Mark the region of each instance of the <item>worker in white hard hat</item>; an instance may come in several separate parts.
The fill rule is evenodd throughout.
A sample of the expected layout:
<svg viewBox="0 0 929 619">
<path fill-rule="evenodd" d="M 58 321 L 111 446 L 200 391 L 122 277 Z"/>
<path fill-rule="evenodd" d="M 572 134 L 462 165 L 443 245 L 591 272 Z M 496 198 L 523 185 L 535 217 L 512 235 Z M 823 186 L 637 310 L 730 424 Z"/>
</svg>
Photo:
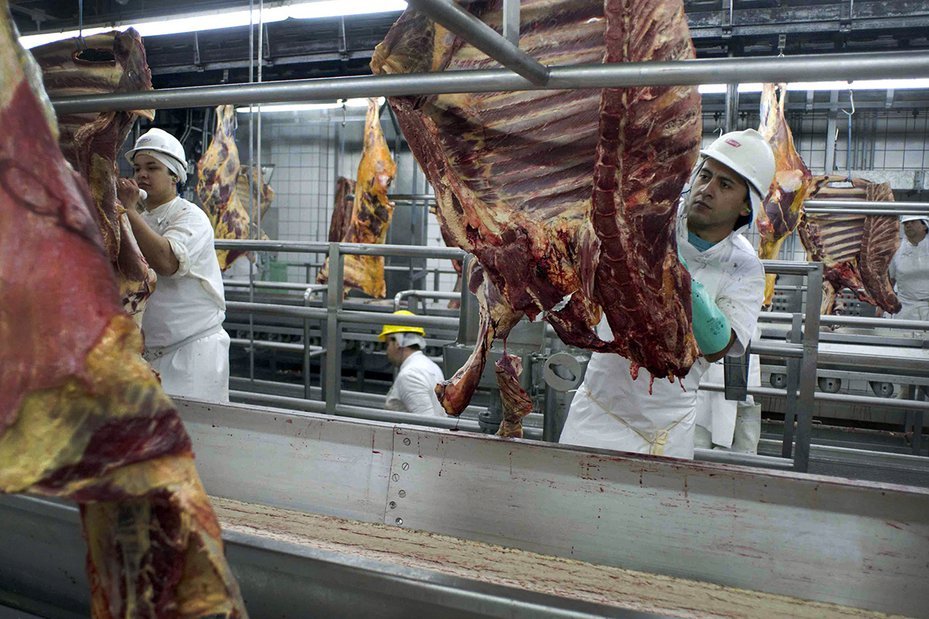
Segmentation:
<svg viewBox="0 0 929 619">
<path fill-rule="evenodd" d="M 901 304 L 901 310 L 892 317 L 897 319 L 929 321 L 929 239 L 926 234 L 929 229 L 929 216 L 903 216 L 900 220 L 904 230 L 904 237 L 889 266 L 889 275 L 893 283 L 897 297 Z M 925 332 L 913 333 L 925 339 Z M 902 333 L 896 330 L 898 336 Z"/>
<path fill-rule="evenodd" d="M 439 403 L 435 391 L 436 385 L 444 380 L 444 376 L 439 366 L 424 354 L 425 343 L 425 331 L 422 327 L 385 324 L 378 337 L 379 341 L 387 343 L 386 355 L 391 364 L 398 368 L 397 376 L 386 398 L 386 408 L 394 411 L 407 412 L 419 415 L 446 417 L 446 413 Z M 416 315 L 407 310 L 397 310 L 393 315 L 410 316 Z"/>
<path fill-rule="evenodd" d="M 774 177 L 775 163 L 771 148 L 757 131 L 749 130 L 726 133 L 702 151 L 678 208 L 677 241 L 679 254 L 691 274 L 693 332 L 702 355 L 680 383 L 663 380 L 651 381 L 646 371 L 633 379 L 630 361 L 618 355 L 593 353 L 584 378 L 573 400 L 560 439 L 561 443 L 681 458 L 693 458 L 697 393 L 700 380 L 711 364 L 727 355 L 741 356 L 755 329 L 764 291 L 764 270 L 751 244 L 741 235 L 758 211 Z M 608 323 L 602 319 L 597 332 L 602 339 L 613 339 Z"/>
<path fill-rule="evenodd" d="M 178 187 L 187 180 L 187 159 L 182 145 L 173 135 L 155 127 L 139 137 L 126 157 L 134 169 L 133 179 L 119 179 L 117 185 L 118 197 L 126 209 L 133 233 L 145 258 L 158 275 L 156 287 L 145 308 L 142 324 L 145 345 L 144 356 L 160 375 L 163 387 L 167 394 L 218 402 L 228 402 L 229 354 L 230 337 L 221 327 L 225 317 L 224 289 L 214 245 L 214 232 L 207 216 L 198 206 L 178 196 Z"/>
</svg>

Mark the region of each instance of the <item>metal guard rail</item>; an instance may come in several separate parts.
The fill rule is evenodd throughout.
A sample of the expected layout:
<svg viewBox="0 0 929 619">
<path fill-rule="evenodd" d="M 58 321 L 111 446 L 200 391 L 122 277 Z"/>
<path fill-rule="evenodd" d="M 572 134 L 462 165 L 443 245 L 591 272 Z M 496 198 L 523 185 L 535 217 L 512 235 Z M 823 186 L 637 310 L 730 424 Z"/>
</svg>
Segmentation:
<svg viewBox="0 0 929 619">
<path fill-rule="evenodd" d="M 341 330 L 344 323 L 382 325 L 385 318 L 384 312 L 342 310 L 344 255 L 435 256 L 437 251 L 458 257 L 465 255 L 460 249 L 330 243 L 293 243 L 270 241 L 223 241 L 223 246 L 246 246 L 250 249 L 266 249 L 270 246 L 285 251 L 328 251 L 330 277 L 327 285 L 326 308 L 301 307 L 239 302 L 228 302 L 228 308 L 259 313 L 283 315 L 322 322 L 325 347 L 322 353 L 326 356 L 323 383 L 324 403 L 318 407 L 320 412 L 335 415 L 344 414 L 347 410 L 340 402 L 341 352 Z M 796 469 L 804 472 L 808 467 L 816 373 L 816 367 L 821 295 L 822 265 L 818 263 L 798 263 L 783 261 L 763 261 L 766 272 L 803 275 L 816 281 L 810 281 L 806 315 L 791 316 L 795 325 L 805 324 L 808 328 L 802 330 L 802 339 L 795 337 L 796 341 L 784 344 L 759 344 L 755 352 L 781 355 L 788 359 L 788 365 L 799 362 L 799 378 L 795 389 L 787 390 L 788 408 L 797 412 L 797 437 L 794 451 L 793 423 L 785 424 L 783 457 L 792 457 Z M 459 322 L 456 318 L 428 316 L 391 316 L 391 321 L 397 324 L 412 326 L 456 328 Z M 306 392 L 309 398 L 309 383 L 307 379 Z"/>
</svg>

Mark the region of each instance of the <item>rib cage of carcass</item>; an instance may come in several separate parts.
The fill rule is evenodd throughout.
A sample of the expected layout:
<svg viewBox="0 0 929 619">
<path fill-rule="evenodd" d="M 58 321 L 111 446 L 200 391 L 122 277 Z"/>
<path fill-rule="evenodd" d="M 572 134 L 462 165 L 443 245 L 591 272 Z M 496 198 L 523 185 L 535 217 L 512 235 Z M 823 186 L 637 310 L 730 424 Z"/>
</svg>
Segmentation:
<svg viewBox="0 0 929 619">
<path fill-rule="evenodd" d="M 481 287 L 481 333 L 472 359 L 438 392 L 446 412 L 457 415 L 467 405 L 483 369 L 485 355 L 494 337 L 503 339 L 523 315 L 547 320 L 565 343 L 597 351 L 620 353 L 658 378 L 686 375 L 698 353 L 690 328 L 690 277 L 677 258 L 674 230 L 678 197 L 698 154 L 701 129 L 700 99 L 695 87 L 640 87 L 630 88 L 504 92 L 390 98 L 401 128 L 436 193 L 439 219 L 446 243 L 475 254 L 479 265 L 469 281 Z M 547 66 L 691 59 L 694 53 L 680 1 L 525 0 L 521 4 L 520 48 Z M 371 66 L 377 75 L 477 69 L 498 69 L 500 65 L 423 15 L 407 9 L 375 51 Z M 478 18 L 500 32 L 501 1 L 461 4 Z M 501 391 L 511 393 L 517 366 L 504 360 Z M 602 342 L 594 330 L 604 313 L 615 339 Z"/>
<path fill-rule="evenodd" d="M 799 228 L 800 238 L 810 260 L 824 262 L 822 315 L 836 313 L 836 295 L 844 288 L 850 289 L 858 299 L 892 313 L 900 312 L 900 304 L 894 292 L 888 273 L 889 265 L 899 245 L 900 237 L 898 217 L 893 215 L 864 215 L 852 212 L 837 214 L 804 214 Z M 894 198 L 889 183 L 875 183 L 866 179 L 828 176 L 814 176 L 809 199 L 824 200 L 880 201 L 892 202 Z"/>
<path fill-rule="evenodd" d="M 64 156 L 90 186 L 95 208 L 93 214 L 102 235 L 107 253 L 119 284 L 124 311 L 140 325 L 146 301 L 155 289 L 157 277 L 141 253 L 116 190 L 117 167 L 115 161 L 118 152 L 137 118 L 154 119 L 154 110 L 147 110 L 61 114 L 57 116 L 60 146 Z M 48 95 L 52 97 L 152 91 L 151 77 L 141 36 L 132 28 L 123 32 L 113 31 L 82 38 L 65 39 L 34 48 L 31 53 L 41 68 L 43 84 Z"/>
</svg>

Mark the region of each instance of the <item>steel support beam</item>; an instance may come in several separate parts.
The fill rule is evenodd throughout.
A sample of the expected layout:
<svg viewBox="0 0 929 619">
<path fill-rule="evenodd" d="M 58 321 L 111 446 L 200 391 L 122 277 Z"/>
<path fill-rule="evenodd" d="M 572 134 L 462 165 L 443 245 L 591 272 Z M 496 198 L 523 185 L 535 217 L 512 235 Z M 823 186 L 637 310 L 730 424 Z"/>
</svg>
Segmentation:
<svg viewBox="0 0 929 619">
<path fill-rule="evenodd" d="M 260 103 L 298 102 L 372 96 L 399 96 L 456 93 L 674 85 L 691 85 L 726 82 L 820 81 L 840 79 L 903 78 L 929 77 L 929 52 L 869 53 L 688 60 L 690 61 L 593 64 L 550 68 L 550 78 L 543 87 L 507 70 L 455 71 L 437 73 L 301 80 L 159 90 L 140 93 L 121 93 L 55 99 L 53 103 L 58 114 L 145 109 L 160 109 L 211 106 L 222 104 L 244 105 Z"/>
<path fill-rule="evenodd" d="M 503 0 L 503 18 L 502 23 L 503 33 L 503 37 L 514 46 L 518 47 L 519 43 L 520 29 L 520 0 Z M 547 68 L 546 70 L 546 78 L 547 76 Z"/>
<path fill-rule="evenodd" d="M 516 42 L 508 40 L 451 0 L 408 0 L 408 5 L 425 14 L 499 63 L 533 83 L 542 86 L 549 80 L 549 69 L 518 48 L 518 3 L 515 8 L 517 21 Z M 511 24 L 505 22 L 504 31 Z M 505 12 L 504 17 L 513 18 Z"/>
<path fill-rule="evenodd" d="M 799 391 L 797 402 L 798 412 L 796 442 L 794 457 L 795 470 L 806 472 L 809 466 L 810 447 L 812 435 L 812 422 L 815 392 L 817 387 L 817 379 L 816 372 L 822 296 L 823 267 L 822 263 L 815 263 L 816 268 L 807 277 L 808 286 L 806 296 L 806 314 L 804 320 L 802 342 L 804 354 L 800 362 Z"/>
</svg>

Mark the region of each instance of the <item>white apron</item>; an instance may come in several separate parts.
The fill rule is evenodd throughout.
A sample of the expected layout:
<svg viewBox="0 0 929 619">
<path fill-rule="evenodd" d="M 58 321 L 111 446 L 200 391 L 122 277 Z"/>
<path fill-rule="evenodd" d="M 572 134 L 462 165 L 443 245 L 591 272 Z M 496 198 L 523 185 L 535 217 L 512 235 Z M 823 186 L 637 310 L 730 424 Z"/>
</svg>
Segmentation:
<svg viewBox="0 0 929 619">
<path fill-rule="evenodd" d="M 709 365 L 701 356 L 682 381 L 655 380 L 649 389 L 651 376 L 643 368 L 635 381 L 631 378 L 629 361 L 616 354 L 593 353 L 584 378 L 572 402 L 560 439 L 561 443 L 630 452 L 693 459 L 694 427 L 698 385 Z M 736 335 L 736 341 L 729 354 L 740 355 L 755 330 L 764 290 L 764 270 L 751 245 L 740 234 L 745 226 L 702 253 L 687 240 L 686 217 L 678 219 L 678 246 L 693 278 L 701 282 L 709 295 L 726 315 Z M 605 317 L 596 328 L 600 339 L 614 339 Z"/>
</svg>

